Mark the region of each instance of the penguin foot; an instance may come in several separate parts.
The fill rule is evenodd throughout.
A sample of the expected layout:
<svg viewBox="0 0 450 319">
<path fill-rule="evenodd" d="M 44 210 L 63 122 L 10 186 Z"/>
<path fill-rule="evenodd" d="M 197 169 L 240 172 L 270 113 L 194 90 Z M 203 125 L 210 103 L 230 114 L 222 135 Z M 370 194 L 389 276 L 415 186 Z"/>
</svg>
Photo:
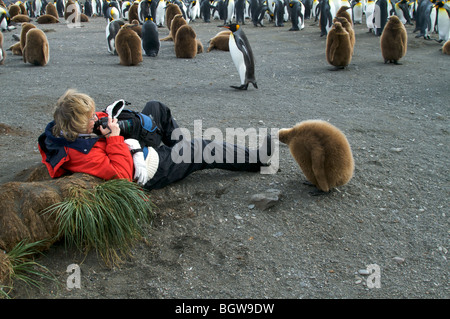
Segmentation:
<svg viewBox="0 0 450 319">
<path fill-rule="evenodd" d="M 313 191 L 311 191 L 308 193 L 312 196 L 317 196 L 328 195 L 330 192 L 331 191 L 325 192 L 321 190 L 317 189 Z"/>
<path fill-rule="evenodd" d="M 402 63 L 401 63 L 396 60 L 395 59 L 392 63 L 395 65 L 402 65 Z"/>
<path fill-rule="evenodd" d="M 330 193 L 332 191 L 325 192 L 319 189 L 312 183 L 308 181 L 304 181 L 303 184 L 309 186 L 317 188 L 313 191 L 311 191 L 308 193 L 312 196 L 317 196 L 326 195 Z"/>
<path fill-rule="evenodd" d="M 240 90 L 247 90 L 248 86 L 248 84 L 244 84 L 240 86 L 229 86 L 232 88 Z"/>
<path fill-rule="evenodd" d="M 346 66 L 335 66 L 335 67 L 330 69 L 330 71 L 337 71 L 346 69 Z"/>
</svg>

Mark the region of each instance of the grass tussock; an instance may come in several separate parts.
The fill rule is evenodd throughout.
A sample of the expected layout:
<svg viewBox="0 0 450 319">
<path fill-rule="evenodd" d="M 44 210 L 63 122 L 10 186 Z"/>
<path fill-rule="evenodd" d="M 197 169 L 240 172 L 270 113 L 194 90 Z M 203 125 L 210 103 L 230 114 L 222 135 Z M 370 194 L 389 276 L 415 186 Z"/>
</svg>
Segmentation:
<svg viewBox="0 0 450 319">
<path fill-rule="evenodd" d="M 46 267 L 35 261 L 34 256 L 42 252 L 40 248 L 44 243 L 44 241 L 29 243 L 25 241 L 20 241 L 13 249 L 7 253 L 0 251 L 0 299 L 5 298 L 9 298 L 9 295 L 13 288 L 14 281 L 19 280 L 30 286 L 41 288 L 41 279 L 55 280 L 54 276 L 49 271 Z"/>
<path fill-rule="evenodd" d="M 67 245 L 74 246 L 80 250 L 86 252 L 92 249 L 96 250 L 107 264 L 113 265 L 122 262 L 122 257 L 129 253 L 132 245 L 142 237 L 145 227 L 150 224 L 153 218 L 153 205 L 147 192 L 135 183 L 122 179 L 115 179 L 100 184 L 91 189 L 75 188 L 71 189 L 70 194 L 65 200 L 46 209 L 46 213 L 56 214 L 56 218 L 59 229 L 58 238 L 64 238 Z"/>
</svg>

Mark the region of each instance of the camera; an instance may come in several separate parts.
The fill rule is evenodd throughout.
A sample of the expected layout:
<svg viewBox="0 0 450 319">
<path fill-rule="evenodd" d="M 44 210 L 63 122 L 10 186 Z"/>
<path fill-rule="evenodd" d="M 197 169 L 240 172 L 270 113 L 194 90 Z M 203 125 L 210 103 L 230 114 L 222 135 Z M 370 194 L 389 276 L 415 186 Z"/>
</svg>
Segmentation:
<svg viewBox="0 0 450 319">
<path fill-rule="evenodd" d="M 120 135 L 126 137 L 131 135 L 133 127 L 133 120 L 129 119 L 127 120 L 119 120 L 118 123 L 120 130 Z M 101 131 L 100 130 L 100 125 L 105 130 L 108 126 L 108 117 L 102 117 L 95 122 L 93 132 L 98 135 L 102 135 Z"/>
</svg>

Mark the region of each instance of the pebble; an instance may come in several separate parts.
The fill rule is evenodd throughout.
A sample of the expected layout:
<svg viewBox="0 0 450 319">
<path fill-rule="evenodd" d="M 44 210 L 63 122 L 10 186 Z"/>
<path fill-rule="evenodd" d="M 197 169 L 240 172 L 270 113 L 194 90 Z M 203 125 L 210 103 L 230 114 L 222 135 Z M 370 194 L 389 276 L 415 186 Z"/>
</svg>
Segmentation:
<svg viewBox="0 0 450 319">
<path fill-rule="evenodd" d="M 406 259 L 397 256 L 395 257 L 392 258 L 392 259 L 399 264 L 402 264 L 405 260 Z"/>
<path fill-rule="evenodd" d="M 365 269 L 360 269 L 359 271 L 358 269 L 358 274 L 363 275 L 370 275 L 370 274 L 369 270 Z"/>
<path fill-rule="evenodd" d="M 283 234 L 284 233 L 280 231 L 275 233 L 272 235 L 275 237 L 281 237 Z"/>
<path fill-rule="evenodd" d="M 402 151 L 404 149 L 402 148 L 391 148 L 390 151 L 393 152 L 397 152 L 398 153 Z"/>
<path fill-rule="evenodd" d="M 280 200 L 281 192 L 280 190 L 276 189 L 268 189 L 266 192 L 253 195 L 250 200 L 251 201 L 251 205 L 255 205 L 258 209 L 263 210 L 267 209 L 273 206 Z"/>
</svg>

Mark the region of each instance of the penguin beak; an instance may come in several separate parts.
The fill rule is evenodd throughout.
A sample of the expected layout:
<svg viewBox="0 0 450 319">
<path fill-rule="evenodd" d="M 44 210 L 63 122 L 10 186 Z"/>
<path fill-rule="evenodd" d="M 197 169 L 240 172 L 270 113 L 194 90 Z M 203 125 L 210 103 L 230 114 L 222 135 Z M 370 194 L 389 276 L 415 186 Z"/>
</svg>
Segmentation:
<svg viewBox="0 0 450 319">
<path fill-rule="evenodd" d="M 221 27 L 225 28 L 230 29 L 230 26 L 228 25 L 220 25 L 217 27 Z"/>
</svg>

